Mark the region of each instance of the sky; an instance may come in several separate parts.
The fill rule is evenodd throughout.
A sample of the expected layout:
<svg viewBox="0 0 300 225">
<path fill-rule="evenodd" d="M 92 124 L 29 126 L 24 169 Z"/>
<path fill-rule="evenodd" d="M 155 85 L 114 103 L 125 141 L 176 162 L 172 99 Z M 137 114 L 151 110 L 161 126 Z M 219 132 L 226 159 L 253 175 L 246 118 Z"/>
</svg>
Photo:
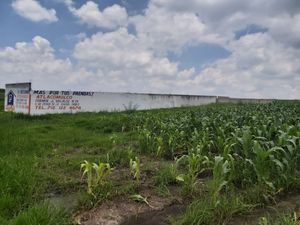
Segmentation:
<svg viewBox="0 0 300 225">
<path fill-rule="evenodd" d="M 32 82 L 33 89 L 57 90 L 72 90 L 182 94 L 209 95 L 220 95 L 234 97 L 272 98 L 291 99 L 300 98 L 300 0 L 294 0 L 183 0 L 39 0 L 1 0 L 0 5 L 0 88 L 4 88 L 6 83 L 23 82 Z"/>
</svg>

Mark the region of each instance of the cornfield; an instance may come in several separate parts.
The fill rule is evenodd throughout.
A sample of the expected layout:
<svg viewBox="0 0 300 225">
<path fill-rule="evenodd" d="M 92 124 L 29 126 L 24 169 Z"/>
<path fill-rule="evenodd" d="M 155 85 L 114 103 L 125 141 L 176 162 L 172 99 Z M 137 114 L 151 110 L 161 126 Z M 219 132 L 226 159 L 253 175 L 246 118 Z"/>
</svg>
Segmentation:
<svg viewBox="0 0 300 225">
<path fill-rule="evenodd" d="M 300 104 L 276 102 L 268 105 L 255 105 L 210 107 L 200 110 L 193 109 L 171 113 L 164 112 L 147 116 L 143 125 L 138 128 L 140 146 L 143 152 L 167 159 L 174 160 L 185 158 L 184 170 L 188 174 L 184 176 L 194 180 L 190 185 L 196 181 L 195 177 L 201 176 L 205 171 L 211 171 L 213 178 L 211 189 L 215 198 L 221 190 L 229 189 L 244 189 L 256 188 L 261 196 L 267 200 L 280 192 L 292 189 L 299 184 L 300 154 Z M 179 179 L 183 182 L 183 174 Z"/>
</svg>

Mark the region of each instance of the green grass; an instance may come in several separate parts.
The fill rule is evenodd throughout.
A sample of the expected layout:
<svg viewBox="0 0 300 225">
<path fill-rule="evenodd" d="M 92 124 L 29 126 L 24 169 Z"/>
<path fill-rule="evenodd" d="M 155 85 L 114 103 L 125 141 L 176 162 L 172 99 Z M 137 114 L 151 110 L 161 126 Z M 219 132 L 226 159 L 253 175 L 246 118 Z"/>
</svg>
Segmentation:
<svg viewBox="0 0 300 225">
<path fill-rule="evenodd" d="M 219 198 L 219 203 L 215 204 L 213 200 L 208 196 L 204 196 L 200 199 L 193 202 L 187 209 L 183 217 L 173 221 L 172 225 L 209 225 L 214 224 L 216 225 L 221 224 L 225 224 L 224 222 L 229 220 L 235 215 L 242 214 L 250 210 L 251 207 L 243 203 L 242 197 L 237 195 L 224 195 Z"/>
<path fill-rule="evenodd" d="M 172 164 L 168 164 L 164 166 L 164 167 L 159 170 L 158 171 L 154 178 L 155 180 L 155 184 L 158 186 L 166 186 L 171 184 L 175 184 L 176 182 L 176 178 L 178 174 L 178 172 L 176 166 Z"/>
<path fill-rule="evenodd" d="M 35 205 L 27 209 L 10 222 L 9 225 L 36 225 L 34 224 L 53 225 L 70 225 L 70 223 L 67 217 L 67 213 L 66 215 L 63 210 L 58 209 L 46 203 L 42 203 L 44 204 Z"/>
<path fill-rule="evenodd" d="M 135 136 L 133 132 L 122 132 L 123 128 L 132 126 L 130 123 L 129 115 L 112 113 L 113 114 L 101 113 L 95 114 L 89 113 L 85 113 L 74 115 L 58 115 L 35 117 L 30 117 L 18 114 L 13 114 L 0 112 L 0 168 L 0 218 L 10 221 L 17 217 L 24 212 L 30 207 L 38 203 L 42 200 L 49 194 L 62 194 L 77 191 L 81 191 L 85 189 L 81 179 L 80 168 L 80 163 L 84 160 L 88 160 L 96 162 L 100 159 L 105 160 L 109 159 L 114 166 L 128 164 L 129 156 L 128 150 L 129 146 L 134 146 Z M 112 136 L 116 140 L 112 143 Z"/>
</svg>

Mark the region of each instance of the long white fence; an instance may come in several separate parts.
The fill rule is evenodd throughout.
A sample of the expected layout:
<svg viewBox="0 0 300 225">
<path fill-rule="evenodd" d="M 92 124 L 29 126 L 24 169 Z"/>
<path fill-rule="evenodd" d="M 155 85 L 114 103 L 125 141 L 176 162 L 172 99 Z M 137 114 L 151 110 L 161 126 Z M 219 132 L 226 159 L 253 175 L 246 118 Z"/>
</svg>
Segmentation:
<svg viewBox="0 0 300 225">
<path fill-rule="evenodd" d="M 261 99 L 239 98 L 233 98 L 222 96 L 183 95 L 153 94 L 129 93 L 92 92 L 74 91 L 57 91 L 35 90 L 31 90 L 31 83 L 16 83 L 12 84 L 6 84 L 5 93 L 5 103 L 4 107 L 6 111 L 35 115 L 65 113 L 87 112 L 112 111 L 137 110 L 147 109 L 168 108 L 192 106 L 196 106 L 215 103 L 269 103 L 275 100 L 271 99 Z"/>
<path fill-rule="evenodd" d="M 31 90 L 31 83 L 17 83 L 15 84 L 7 84 L 5 91 L 5 111 L 11 111 L 20 113 L 24 113 L 32 115 L 37 115 L 59 113 L 93 112 L 106 111 L 142 110 L 143 109 L 170 108 L 176 107 L 195 106 L 214 103 L 217 103 L 217 96 L 178 95 L 156 94 L 124 93 L 94 92 L 70 91 L 57 91 L 35 90 Z"/>
</svg>

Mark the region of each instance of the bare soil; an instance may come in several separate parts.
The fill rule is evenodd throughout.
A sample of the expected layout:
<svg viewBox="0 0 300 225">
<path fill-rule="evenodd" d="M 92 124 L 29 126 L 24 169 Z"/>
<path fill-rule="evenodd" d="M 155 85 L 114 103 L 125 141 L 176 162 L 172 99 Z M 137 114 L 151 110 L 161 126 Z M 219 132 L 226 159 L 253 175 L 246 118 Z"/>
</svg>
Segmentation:
<svg viewBox="0 0 300 225">
<path fill-rule="evenodd" d="M 165 219 L 166 215 L 171 214 L 179 210 L 182 200 L 174 197 L 161 197 L 156 194 L 152 191 L 146 190 L 148 191 L 141 191 L 141 195 L 147 198 L 150 206 L 144 203 L 135 202 L 127 197 L 120 197 L 113 200 L 115 201 L 108 201 L 104 203 L 99 207 L 86 212 L 84 212 L 74 216 L 74 220 L 76 224 L 87 225 L 106 225 L 145 224 L 168 224 L 166 223 L 159 223 L 160 221 Z M 157 220 L 153 221 L 153 216 L 157 216 Z"/>
<path fill-rule="evenodd" d="M 169 225 L 172 217 L 177 216 L 183 214 L 186 208 L 186 205 L 178 204 L 174 204 L 168 206 L 161 210 L 158 210 L 147 212 L 142 213 L 137 216 L 132 216 L 124 221 L 119 225 Z"/>
<path fill-rule="evenodd" d="M 109 202 L 104 203 L 100 207 L 87 212 L 80 213 L 74 217 L 75 224 L 88 225 L 165 225 L 170 224 L 171 217 L 175 217 L 181 215 L 185 210 L 187 205 L 183 203 L 181 199 L 177 199 L 173 197 L 163 198 L 153 195 L 154 194 L 149 192 L 147 193 L 142 193 L 143 196 L 148 196 L 148 200 L 151 206 L 151 207 L 145 204 L 135 202 L 127 198 L 119 198 Z M 238 216 L 229 221 L 226 225 L 258 225 L 261 217 L 268 217 L 275 218 L 283 214 L 292 213 L 296 208 L 300 206 L 300 194 L 296 195 L 292 195 L 274 205 L 263 208 L 259 208 L 246 215 Z"/>
</svg>

